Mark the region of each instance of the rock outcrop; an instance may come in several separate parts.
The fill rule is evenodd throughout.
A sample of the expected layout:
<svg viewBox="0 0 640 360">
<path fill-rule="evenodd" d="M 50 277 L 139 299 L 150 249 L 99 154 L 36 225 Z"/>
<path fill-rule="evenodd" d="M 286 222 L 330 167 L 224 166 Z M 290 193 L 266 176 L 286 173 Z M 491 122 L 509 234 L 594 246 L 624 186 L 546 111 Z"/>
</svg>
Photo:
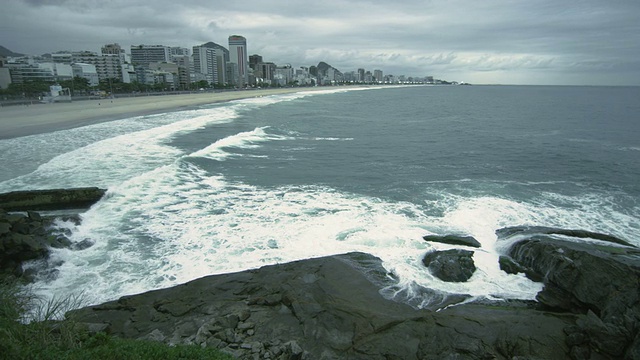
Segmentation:
<svg viewBox="0 0 640 360">
<path fill-rule="evenodd" d="M 519 265 L 530 278 L 543 281 L 545 287 L 537 296 L 537 301 L 553 311 L 580 314 L 575 325 L 567 328 L 567 344 L 571 349 L 572 357 L 588 359 L 588 355 L 600 354 L 612 358 L 640 359 L 640 250 L 632 246 L 619 246 L 628 242 L 611 236 L 583 231 L 542 228 L 503 228 L 497 232 L 501 239 L 517 236 L 522 237 L 512 245 L 508 255 Z M 580 240 L 586 238 L 600 240 L 600 242 L 588 242 Z M 564 235 L 559 237 L 550 235 Z"/>
<path fill-rule="evenodd" d="M 425 255 L 422 261 L 425 266 L 429 268 L 430 272 L 436 277 L 443 281 L 450 282 L 465 282 L 470 279 L 476 270 L 475 264 L 473 260 L 473 251 L 458 249 L 452 249 L 443 251 L 434 251 Z"/>
<path fill-rule="evenodd" d="M 33 210 L 58 210 L 87 208 L 99 200 L 105 194 L 105 190 L 97 188 L 77 188 L 67 189 L 19 191 L 0 194 L 0 272 L 9 273 L 16 276 L 21 276 L 23 272 L 22 264 L 26 261 L 48 258 L 50 248 L 70 247 L 77 250 L 87 248 L 93 244 L 89 239 L 73 245 L 62 232 L 54 230 L 53 222 L 56 218 L 60 218 L 78 223 L 80 219 L 76 214 L 52 216 L 43 216 Z"/>
<path fill-rule="evenodd" d="M 547 312 L 524 306 L 469 304 L 450 307 L 437 312 L 416 309 L 406 304 L 387 299 L 380 295 L 381 288 L 392 284 L 379 259 L 367 254 L 352 253 L 271 266 L 235 273 L 204 277 L 175 287 L 124 297 L 119 300 L 70 312 L 67 316 L 120 337 L 155 340 L 173 344 L 186 343 L 217 347 L 241 359 L 508 359 L 516 358 L 565 359 L 569 351 L 565 341 L 565 328 L 575 325 L 575 315 L 552 316 Z"/>
<path fill-rule="evenodd" d="M 426 241 L 431 242 L 436 242 L 454 245 L 459 245 L 480 248 L 481 246 L 480 242 L 477 241 L 474 237 L 470 236 L 446 235 L 442 236 L 436 235 L 427 235 L 422 238 Z"/>
<path fill-rule="evenodd" d="M 26 215 L 8 213 L 0 209 L 0 272 L 6 272 L 18 276 L 22 275 L 23 271 L 22 267 L 22 263 L 26 261 L 47 258 L 50 248 L 57 248 L 68 247 L 73 245 L 63 234 L 51 230 L 52 223 L 55 219 L 51 217 L 43 217 L 38 213 L 29 211 Z"/>
</svg>

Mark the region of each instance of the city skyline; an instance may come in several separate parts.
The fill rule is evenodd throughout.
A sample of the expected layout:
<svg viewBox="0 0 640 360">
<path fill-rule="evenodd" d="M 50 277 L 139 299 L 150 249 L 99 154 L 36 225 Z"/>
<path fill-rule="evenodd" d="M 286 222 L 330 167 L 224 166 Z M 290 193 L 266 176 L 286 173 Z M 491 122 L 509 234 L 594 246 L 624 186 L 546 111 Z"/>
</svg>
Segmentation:
<svg viewBox="0 0 640 360">
<path fill-rule="evenodd" d="M 624 0 L 613 3 L 589 0 L 569 5 L 549 0 L 515 2 L 506 0 L 430 2 L 411 1 L 395 3 L 377 1 L 355 2 L 332 0 L 328 2 L 290 5 L 278 0 L 237 4 L 222 2 L 214 4 L 199 0 L 190 0 L 176 4 L 162 0 L 150 4 L 136 0 L 107 2 L 64 0 L 10 0 L 0 18 L 0 44 L 14 51 L 34 55 L 60 50 L 92 50 L 97 44 L 118 43 L 124 48 L 138 44 L 165 44 L 169 46 L 190 46 L 210 41 L 225 44 L 229 34 L 241 34 L 249 40 L 248 54 L 259 54 L 273 62 L 306 65 L 324 61 L 339 69 L 380 68 L 387 73 L 421 77 L 431 74 L 450 80 L 483 83 L 571 85 L 640 85 L 640 45 L 637 39 L 640 27 L 636 19 L 640 11 L 640 2 Z"/>
</svg>

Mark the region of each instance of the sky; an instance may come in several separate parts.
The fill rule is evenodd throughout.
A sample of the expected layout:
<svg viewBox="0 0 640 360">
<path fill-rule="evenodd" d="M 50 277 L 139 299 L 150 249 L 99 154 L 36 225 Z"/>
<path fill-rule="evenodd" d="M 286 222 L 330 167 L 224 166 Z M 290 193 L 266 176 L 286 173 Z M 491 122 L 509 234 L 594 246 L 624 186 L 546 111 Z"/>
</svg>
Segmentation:
<svg viewBox="0 0 640 360">
<path fill-rule="evenodd" d="M 161 45 L 190 47 L 212 41 L 227 47 L 229 35 L 242 35 L 247 39 L 248 53 L 261 55 L 265 61 L 297 67 L 315 65 L 323 60 L 343 72 L 380 69 L 386 74 L 425 77 L 481 84 L 588 85 L 640 85 L 640 0 L 396 0 L 327 0 L 317 1 L 265 0 L 222 1 L 216 0 L 3 0 L 0 15 L 0 45 L 19 53 L 37 55 L 64 50 L 87 50 L 99 52 L 104 44 L 119 43 L 129 54 L 131 45 Z"/>
</svg>

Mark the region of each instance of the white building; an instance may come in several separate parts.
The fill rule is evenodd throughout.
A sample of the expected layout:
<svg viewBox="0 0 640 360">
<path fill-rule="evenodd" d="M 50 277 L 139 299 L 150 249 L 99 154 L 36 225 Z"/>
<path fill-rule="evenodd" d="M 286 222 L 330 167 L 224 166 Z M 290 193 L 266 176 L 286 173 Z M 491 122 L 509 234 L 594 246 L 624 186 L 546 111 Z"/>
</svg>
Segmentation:
<svg viewBox="0 0 640 360">
<path fill-rule="evenodd" d="M 41 63 L 37 64 L 40 69 L 46 69 L 52 73 L 56 81 L 67 80 L 71 79 L 74 75 L 73 74 L 73 70 L 71 65 L 62 63 L 54 63 L 50 62 L 48 63 Z"/>
<path fill-rule="evenodd" d="M 205 80 L 211 85 L 218 84 L 222 85 L 226 84 L 230 81 L 227 75 L 227 64 L 229 60 L 229 50 L 220 45 L 213 42 L 207 42 L 207 43 L 193 47 L 192 64 L 193 73 L 199 73 L 203 75 Z"/>
<path fill-rule="evenodd" d="M 97 86 L 99 83 L 99 79 L 97 71 L 95 65 L 91 64 L 79 63 L 74 63 L 72 66 L 74 76 L 82 77 L 88 80 L 90 86 Z"/>
<path fill-rule="evenodd" d="M 290 64 L 281 66 L 277 66 L 274 73 L 274 79 L 276 83 L 282 86 L 285 86 L 293 81 L 294 77 L 294 71 Z"/>
</svg>

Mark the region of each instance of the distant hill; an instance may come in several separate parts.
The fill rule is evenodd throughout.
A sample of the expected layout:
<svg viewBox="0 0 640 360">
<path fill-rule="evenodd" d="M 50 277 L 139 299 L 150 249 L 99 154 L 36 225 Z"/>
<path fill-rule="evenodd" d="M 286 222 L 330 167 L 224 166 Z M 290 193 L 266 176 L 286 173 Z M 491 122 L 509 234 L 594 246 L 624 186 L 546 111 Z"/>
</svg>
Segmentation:
<svg viewBox="0 0 640 360">
<path fill-rule="evenodd" d="M 24 56 L 24 55 L 19 53 L 15 53 L 12 51 L 2 46 L 0 46 L 0 56 L 9 57 L 17 57 Z"/>
<path fill-rule="evenodd" d="M 325 62 L 320 62 L 317 66 L 317 70 L 318 74 L 322 75 L 326 75 L 328 71 L 328 70 L 333 68 L 336 72 L 341 74 L 341 72 L 337 69 L 334 67 L 330 65 Z"/>
</svg>

